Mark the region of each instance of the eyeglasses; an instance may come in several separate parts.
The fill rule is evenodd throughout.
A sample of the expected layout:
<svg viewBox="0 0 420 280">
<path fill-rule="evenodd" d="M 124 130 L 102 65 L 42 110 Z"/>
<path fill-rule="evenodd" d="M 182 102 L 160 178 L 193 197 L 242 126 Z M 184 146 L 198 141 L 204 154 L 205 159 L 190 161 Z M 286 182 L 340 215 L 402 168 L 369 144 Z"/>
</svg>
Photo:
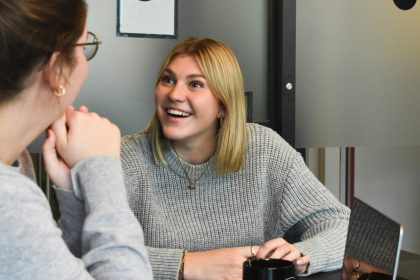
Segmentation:
<svg viewBox="0 0 420 280">
<path fill-rule="evenodd" d="M 83 43 L 75 44 L 75 46 L 83 46 L 85 56 L 87 61 L 91 60 L 96 54 L 101 43 L 98 38 L 95 34 L 89 31 L 86 33 L 88 33 L 86 43 Z"/>
</svg>

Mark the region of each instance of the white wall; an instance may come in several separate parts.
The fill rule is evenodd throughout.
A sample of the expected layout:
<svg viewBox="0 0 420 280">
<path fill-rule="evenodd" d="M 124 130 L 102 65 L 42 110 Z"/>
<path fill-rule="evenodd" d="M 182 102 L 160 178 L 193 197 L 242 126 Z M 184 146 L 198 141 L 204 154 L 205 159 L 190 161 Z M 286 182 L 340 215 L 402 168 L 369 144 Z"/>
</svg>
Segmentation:
<svg viewBox="0 0 420 280">
<path fill-rule="evenodd" d="M 419 145 L 420 141 L 420 127 L 418 123 L 420 116 L 420 35 L 420 3 L 416 4 L 413 9 L 406 11 L 399 10 L 391 0 L 297 0 L 296 46 L 296 147 L 370 146 L 374 145 L 389 146 Z"/>
<path fill-rule="evenodd" d="M 405 232 L 403 239 L 403 249 L 410 252 L 416 253 L 420 254 L 420 238 L 419 240 L 420 229 L 420 147 L 378 147 L 374 148 L 360 147 L 355 148 L 355 195 L 398 222 L 403 224 Z"/>
</svg>

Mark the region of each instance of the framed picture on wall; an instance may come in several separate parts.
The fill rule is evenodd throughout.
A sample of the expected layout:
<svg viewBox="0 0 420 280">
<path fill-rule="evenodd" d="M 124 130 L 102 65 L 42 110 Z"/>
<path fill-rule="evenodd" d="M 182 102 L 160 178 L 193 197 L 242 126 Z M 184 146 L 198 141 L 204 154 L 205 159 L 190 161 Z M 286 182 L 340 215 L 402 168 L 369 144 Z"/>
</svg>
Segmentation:
<svg viewBox="0 0 420 280">
<path fill-rule="evenodd" d="M 126 37 L 140 37 L 163 38 L 177 38 L 177 0 L 117 0 L 117 36 Z"/>
</svg>

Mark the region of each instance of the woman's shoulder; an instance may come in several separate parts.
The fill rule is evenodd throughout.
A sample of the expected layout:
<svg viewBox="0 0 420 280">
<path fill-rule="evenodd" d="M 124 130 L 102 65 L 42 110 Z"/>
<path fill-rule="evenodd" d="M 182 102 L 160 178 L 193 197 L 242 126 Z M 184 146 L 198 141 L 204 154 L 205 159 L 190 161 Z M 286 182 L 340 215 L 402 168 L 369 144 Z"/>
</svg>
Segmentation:
<svg viewBox="0 0 420 280">
<path fill-rule="evenodd" d="M 128 149 L 138 148 L 149 144 L 148 138 L 148 134 L 142 131 L 139 131 L 134 133 L 125 135 L 122 137 L 121 144 L 123 150 Z"/>
<path fill-rule="evenodd" d="M 270 146 L 279 146 L 287 148 L 291 148 L 293 149 L 277 132 L 270 128 L 256 123 L 248 123 L 247 126 L 247 132 L 248 142 L 250 145 L 261 144 L 267 144 Z"/>
<path fill-rule="evenodd" d="M 21 196 L 36 197 L 43 200 L 44 196 L 41 190 L 31 179 L 24 175 L 20 173 L 18 167 L 13 167 L 0 163 L 0 196 L 4 202 L 10 202 L 7 198 L 8 196 L 13 197 Z"/>
<path fill-rule="evenodd" d="M 122 138 L 122 142 L 125 143 L 131 143 L 135 142 L 142 141 L 147 138 L 147 133 L 143 131 L 136 131 L 136 132 L 128 134 L 123 135 Z"/>
<path fill-rule="evenodd" d="M 300 154 L 286 141 L 275 131 L 272 129 L 258 124 L 252 123 L 247 124 L 248 149 L 248 155 L 253 157 L 264 158 L 268 161 L 273 163 L 278 162 L 288 165 L 292 163 Z"/>
<path fill-rule="evenodd" d="M 145 156 L 149 157 L 151 154 L 151 147 L 149 139 L 148 134 L 142 131 L 141 131 L 130 134 L 124 135 L 121 141 L 121 158 L 124 162 L 125 159 L 132 160 L 135 158 L 145 157 Z"/>
<path fill-rule="evenodd" d="M 256 133 L 258 134 L 263 133 L 267 133 L 271 134 L 272 133 L 276 133 L 274 130 L 266 126 L 260 125 L 262 124 L 254 123 L 247 123 L 247 130 L 248 134 L 252 133 Z"/>
</svg>

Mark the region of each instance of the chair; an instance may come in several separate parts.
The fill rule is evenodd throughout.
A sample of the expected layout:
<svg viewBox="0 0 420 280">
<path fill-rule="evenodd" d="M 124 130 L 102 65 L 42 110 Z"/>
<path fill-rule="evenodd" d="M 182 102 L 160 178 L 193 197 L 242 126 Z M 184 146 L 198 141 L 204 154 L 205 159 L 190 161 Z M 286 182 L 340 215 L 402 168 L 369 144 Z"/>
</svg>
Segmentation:
<svg viewBox="0 0 420 280">
<path fill-rule="evenodd" d="M 385 271 L 391 275 L 396 274 L 402 235 L 402 226 L 355 197 L 353 200 L 348 233 L 345 251 L 346 256 L 349 256 L 354 259 L 358 260 L 367 264 Z"/>
</svg>

